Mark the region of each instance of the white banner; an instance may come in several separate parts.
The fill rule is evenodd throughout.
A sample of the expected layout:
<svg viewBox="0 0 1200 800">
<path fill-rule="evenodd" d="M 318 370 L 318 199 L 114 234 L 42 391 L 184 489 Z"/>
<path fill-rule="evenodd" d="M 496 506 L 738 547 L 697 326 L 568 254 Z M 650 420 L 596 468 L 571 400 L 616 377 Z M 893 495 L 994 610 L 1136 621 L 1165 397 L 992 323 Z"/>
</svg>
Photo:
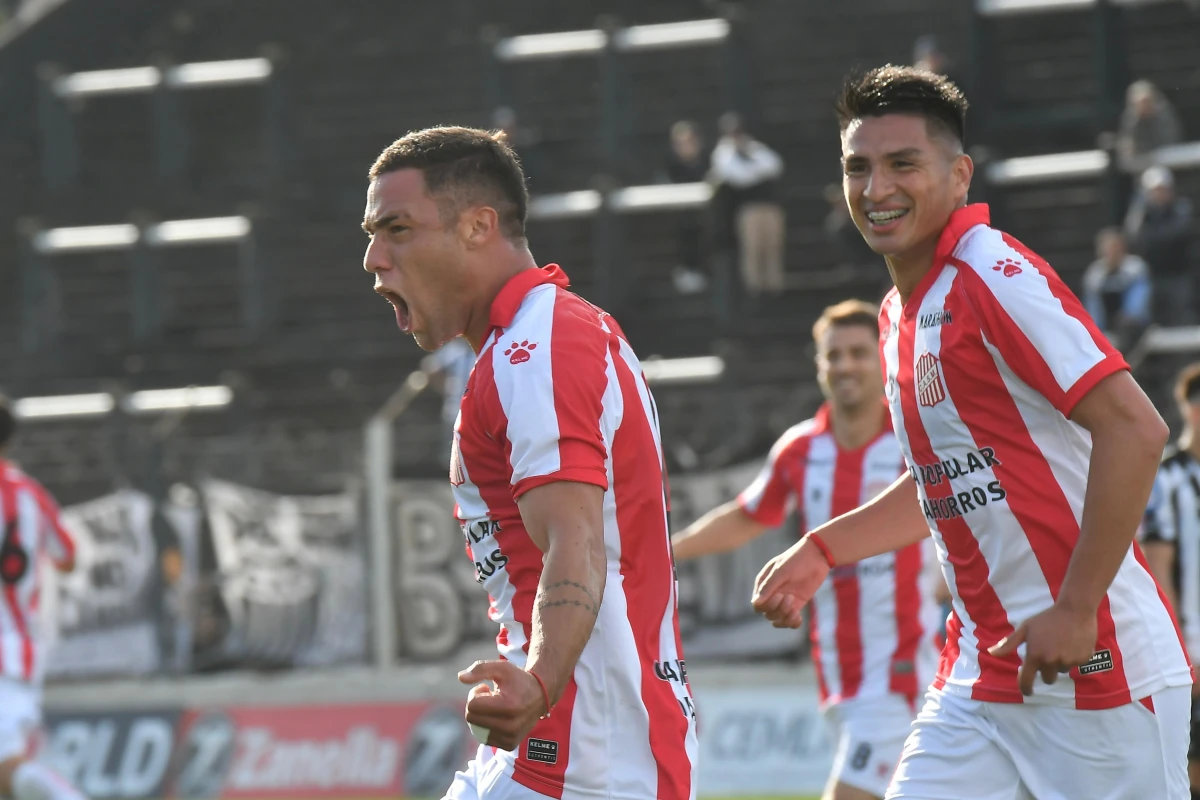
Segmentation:
<svg viewBox="0 0 1200 800">
<path fill-rule="evenodd" d="M 445 659 L 457 662 L 494 639 L 497 627 L 487 619 L 487 597 L 475 580 L 475 567 L 465 555 L 463 534 L 453 515 L 454 505 L 449 484 L 443 480 L 394 482 L 392 512 L 396 534 L 395 590 L 400 656 L 414 660 L 435 661 Z M 678 564 L 681 630 L 688 659 L 716 661 L 792 658 L 805 651 L 803 632 L 776 629 L 751 610 L 750 601 L 755 576 L 765 563 L 796 540 L 791 522 L 734 552 Z M 760 464 L 750 463 L 726 469 L 671 478 L 672 530 L 677 531 L 711 509 L 733 498 L 754 479 Z"/>
<path fill-rule="evenodd" d="M 220 575 L 221 593 L 230 616 L 231 632 L 224 645 L 227 655 L 300 666 L 327 664 L 364 659 L 367 636 L 365 558 L 359 527 L 357 499 L 351 494 L 297 497 L 277 495 L 217 480 L 205 481 L 202 491 Z"/>
<path fill-rule="evenodd" d="M 810 678 L 805 685 L 746 688 L 696 688 L 699 743 L 700 747 L 698 787 L 702 796 L 775 795 L 820 795 L 832 766 L 833 744 L 817 704 L 817 691 Z"/>
<path fill-rule="evenodd" d="M 121 491 L 86 503 L 62 509 L 62 520 L 76 543 L 76 567 L 71 573 L 63 574 L 48 568 L 44 573 L 47 582 L 43 612 L 44 626 L 53 644 L 49 649 L 46 670 L 48 676 L 67 676 L 150 673 L 161 664 L 156 632 L 156 612 L 151 599 L 158 561 L 151 527 L 154 505 L 150 496 L 134 491 Z"/>
</svg>

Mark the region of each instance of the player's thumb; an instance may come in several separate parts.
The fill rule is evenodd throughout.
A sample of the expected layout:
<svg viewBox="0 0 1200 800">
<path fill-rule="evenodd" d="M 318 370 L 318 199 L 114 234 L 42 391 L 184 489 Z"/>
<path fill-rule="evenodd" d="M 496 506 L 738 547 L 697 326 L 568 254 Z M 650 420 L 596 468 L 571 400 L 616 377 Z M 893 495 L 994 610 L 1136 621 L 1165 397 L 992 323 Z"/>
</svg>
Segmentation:
<svg viewBox="0 0 1200 800">
<path fill-rule="evenodd" d="M 502 671 L 505 662 L 493 660 L 476 661 L 468 668 L 459 672 L 458 677 L 461 683 L 468 684 L 479 683 L 485 681 L 497 681 Z"/>
<path fill-rule="evenodd" d="M 1013 633 L 999 641 L 999 642 L 988 649 L 988 653 L 993 656 L 1003 658 L 1015 653 L 1020 645 L 1025 641 L 1026 631 L 1025 626 L 1021 624 Z"/>
</svg>

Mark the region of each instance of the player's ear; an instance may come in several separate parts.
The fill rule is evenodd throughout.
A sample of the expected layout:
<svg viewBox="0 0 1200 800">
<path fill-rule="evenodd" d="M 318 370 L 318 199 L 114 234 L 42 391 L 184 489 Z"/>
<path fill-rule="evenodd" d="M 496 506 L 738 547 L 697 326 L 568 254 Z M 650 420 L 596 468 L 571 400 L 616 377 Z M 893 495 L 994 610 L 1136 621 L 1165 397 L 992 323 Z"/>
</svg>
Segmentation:
<svg viewBox="0 0 1200 800">
<path fill-rule="evenodd" d="M 956 157 L 952 167 L 952 176 L 954 181 L 956 197 L 960 204 L 967 197 L 974 172 L 974 165 L 972 159 L 966 153 L 960 153 Z"/>
<path fill-rule="evenodd" d="M 480 246 L 499 230 L 500 221 L 496 210 L 490 206 L 483 205 L 471 207 L 465 210 L 460 218 L 460 234 L 469 248 L 474 248 Z"/>
</svg>

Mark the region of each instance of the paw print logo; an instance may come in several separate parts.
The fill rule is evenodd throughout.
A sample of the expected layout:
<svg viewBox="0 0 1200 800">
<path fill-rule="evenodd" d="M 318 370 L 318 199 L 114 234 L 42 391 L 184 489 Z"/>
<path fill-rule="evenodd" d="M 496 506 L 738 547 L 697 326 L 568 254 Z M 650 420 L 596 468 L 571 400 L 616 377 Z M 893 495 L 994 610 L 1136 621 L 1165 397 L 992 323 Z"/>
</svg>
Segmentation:
<svg viewBox="0 0 1200 800">
<path fill-rule="evenodd" d="M 510 364 L 516 365 L 517 364 L 527 362 L 531 357 L 530 351 L 536 349 L 537 344 L 525 340 L 519 343 L 512 342 L 509 348 L 504 351 L 504 355 L 510 355 Z"/>
<path fill-rule="evenodd" d="M 1023 271 L 1018 262 L 1010 258 L 1006 258 L 998 262 L 992 269 L 995 271 L 1002 271 L 1005 277 L 1010 277 L 1019 274 Z"/>
</svg>

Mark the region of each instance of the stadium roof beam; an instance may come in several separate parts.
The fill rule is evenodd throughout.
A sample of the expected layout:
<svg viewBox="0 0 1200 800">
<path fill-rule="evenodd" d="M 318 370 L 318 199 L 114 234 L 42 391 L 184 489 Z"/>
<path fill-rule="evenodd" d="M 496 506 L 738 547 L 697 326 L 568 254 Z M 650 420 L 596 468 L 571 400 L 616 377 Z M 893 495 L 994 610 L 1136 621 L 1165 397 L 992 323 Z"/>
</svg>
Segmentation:
<svg viewBox="0 0 1200 800">
<path fill-rule="evenodd" d="M 993 163 L 988 167 L 987 176 L 992 184 L 1003 186 L 1099 176 L 1109 167 L 1110 155 L 1103 149 L 1011 158 Z"/>
<path fill-rule="evenodd" d="M 104 416 L 113 410 L 115 403 L 113 396 L 108 393 L 79 394 L 30 397 L 18 399 L 13 404 L 14 415 L 21 419 L 45 419 Z"/>
<path fill-rule="evenodd" d="M 658 184 L 625 187 L 613 190 L 605 195 L 596 190 L 583 190 L 530 197 L 528 215 L 531 220 L 566 219 L 588 217 L 597 214 L 606 201 L 610 210 L 620 213 L 634 213 L 646 211 L 664 211 L 702 207 L 712 198 L 712 187 L 705 182 L 676 184 Z"/>
<path fill-rule="evenodd" d="M 120 408 L 128 414 L 143 415 L 176 411 L 214 410 L 228 407 L 233 402 L 233 391 L 229 386 L 213 385 L 136 391 L 121 399 Z M 29 397 L 16 400 L 13 405 L 15 415 L 22 419 L 39 420 L 106 416 L 119 406 L 113 394 L 106 392 Z"/>
<path fill-rule="evenodd" d="M 723 42 L 730 34 L 730 23 L 722 17 L 669 23 L 642 25 L 617 29 L 611 33 L 611 43 L 615 49 L 627 52 L 659 50 L 710 44 Z M 500 40 L 495 44 L 494 53 L 497 59 L 504 62 L 513 62 L 581 55 L 595 55 L 600 53 L 610 44 L 610 34 L 602 29 L 582 30 L 512 36 Z"/>
<path fill-rule="evenodd" d="M 162 69 L 152 66 L 78 72 L 60 76 L 53 81 L 52 87 L 55 94 L 62 98 L 150 92 L 163 84 L 170 88 L 187 89 L 262 83 L 269 78 L 273 70 L 272 62 L 266 58 L 253 58 L 179 64 Z"/>
<path fill-rule="evenodd" d="M 132 224 L 105 225 L 55 228 L 37 232 L 33 238 L 33 248 L 40 253 L 69 252 L 86 252 L 116 249 L 126 249 L 137 243 L 140 233 L 137 227 Z"/>
<path fill-rule="evenodd" d="M 144 390 L 132 393 L 125 398 L 122 404 L 124 410 L 132 414 L 143 414 L 168 411 L 186 410 L 217 409 L 226 407 L 232 403 L 234 393 L 230 387 L 223 385 L 213 386 L 194 386 L 172 389 Z"/>
<path fill-rule="evenodd" d="M 53 228 L 37 232 L 32 239 L 35 252 L 46 254 L 132 248 L 141 240 L 151 247 L 159 247 L 201 244 L 215 244 L 240 240 L 248 236 L 252 229 L 252 222 L 245 216 L 230 216 L 166 221 L 150 225 L 142 229 L 130 223 L 111 225 Z"/>
<path fill-rule="evenodd" d="M 1111 157 L 1107 151 L 1097 149 L 1010 158 L 992 163 L 987 168 L 987 177 L 990 183 L 1000 186 L 1007 186 L 1096 177 L 1102 174 L 1109 168 Z M 1160 148 L 1153 152 L 1150 163 L 1174 169 L 1200 168 L 1200 140 Z"/>
<path fill-rule="evenodd" d="M 643 361 L 641 365 L 647 382 L 657 385 L 715 382 L 725 371 L 725 361 L 718 355 L 703 356 L 674 358 L 669 359 L 659 358 L 649 358 Z"/>
<path fill-rule="evenodd" d="M 1064 12 L 1091 8 L 1097 5 L 1098 0 L 976 0 L 976 11 L 984 16 L 1006 16 Z M 1144 5 L 1159 2 L 1165 2 L 1169 0 L 1107 0 L 1117 5 L 1131 6 Z"/>
</svg>

